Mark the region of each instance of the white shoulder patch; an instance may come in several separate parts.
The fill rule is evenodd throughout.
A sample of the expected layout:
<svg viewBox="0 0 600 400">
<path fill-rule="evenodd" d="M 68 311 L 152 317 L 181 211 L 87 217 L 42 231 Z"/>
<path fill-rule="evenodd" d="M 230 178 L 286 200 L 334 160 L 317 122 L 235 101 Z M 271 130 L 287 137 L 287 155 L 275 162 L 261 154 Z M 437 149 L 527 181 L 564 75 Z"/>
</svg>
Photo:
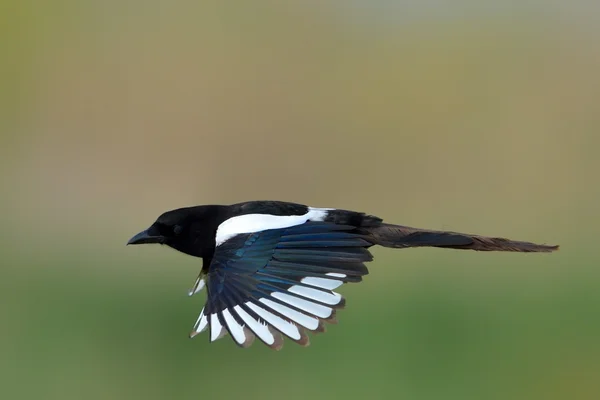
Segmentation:
<svg viewBox="0 0 600 400">
<path fill-rule="evenodd" d="M 280 229 L 303 224 L 309 221 L 323 221 L 327 217 L 328 211 L 333 210 L 329 208 L 315 208 L 309 207 L 307 213 L 303 215 L 281 216 L 266 214 L 249 214 L 233 217 L 220 224 L 217 230 L 215 241 L 217 247 L 229 239 L 239 234 L 258 232 L 273 229 Z"/>
</svg>

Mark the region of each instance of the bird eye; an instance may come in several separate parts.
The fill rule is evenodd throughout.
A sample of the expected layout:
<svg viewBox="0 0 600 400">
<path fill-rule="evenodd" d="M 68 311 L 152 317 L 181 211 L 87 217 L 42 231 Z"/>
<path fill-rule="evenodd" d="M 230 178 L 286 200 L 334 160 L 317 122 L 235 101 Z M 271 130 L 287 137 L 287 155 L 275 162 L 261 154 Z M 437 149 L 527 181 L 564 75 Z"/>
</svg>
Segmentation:
<svg viewBox="0 0 600 400">
<path fill-rule="evenodd" d="M 179 225 L 175 225 L 173 229 L 174 233 L 177 235 L 179 235 L 182 231 L 183 228 Z"/>
</svg>

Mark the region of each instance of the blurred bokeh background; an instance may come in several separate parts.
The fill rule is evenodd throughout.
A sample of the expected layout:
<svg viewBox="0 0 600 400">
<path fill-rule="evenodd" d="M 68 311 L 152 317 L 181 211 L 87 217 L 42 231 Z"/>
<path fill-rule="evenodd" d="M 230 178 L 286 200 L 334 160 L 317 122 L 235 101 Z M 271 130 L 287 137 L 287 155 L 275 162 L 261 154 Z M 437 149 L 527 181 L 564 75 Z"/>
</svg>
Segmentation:
<svg viewBox="0 0 600 400">
<path fill-rule="evenodd" d="M 0 143 L 1 214 L 0 391 L 1 399 L 224 399 L 231 398 L 264 399 L 600 399 L 600 310 L 598 237 L 600 189 L 600 9 L 594 2 L 522 1 L 499 2 L 387 1 L 110 1 L 3 1 L 1 6 Z M 279 353 L 258 344 L 243 351 L 227 338 L 209 345 L 206 333 L 190 341 L 187 336 L 204 302 L 204 293 L 189 299 L 186 294 L 200 267 L 199 261 L 159 246 L 124 247 L 128 237 L 149 225 L 162 211 L 187 205 L 237 202 L 253 199 L 278 199 L 368 212 L 405 225 L 463 231 L 561 245 L 561 251 L 552 255 L 483 253 L 423 249 L 396 251 L 378 248 L 364 283 L 342 287 L 348 307 L 339 314 L 340 322 L 303 349 L 288 341 Z"/>
</svg>

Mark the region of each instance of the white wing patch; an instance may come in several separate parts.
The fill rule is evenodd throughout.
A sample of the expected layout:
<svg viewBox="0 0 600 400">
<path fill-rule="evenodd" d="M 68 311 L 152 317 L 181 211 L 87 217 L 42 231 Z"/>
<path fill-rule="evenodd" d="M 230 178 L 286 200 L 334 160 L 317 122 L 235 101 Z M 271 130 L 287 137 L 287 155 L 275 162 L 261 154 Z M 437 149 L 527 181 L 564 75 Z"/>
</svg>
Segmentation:
<svg viewBox="0 0 600 400">
<path fill-rule="evenodd" d="M 233 217 L 220 224 L 217 230 L 215 241 L 217 247 L 229 239 L 239 234 L 259 232 L 272 229 L 280 229 L 303 224 L 309 221 L 324 221 L 329 211 L 334 209 L 322 208 L 315 208 L 309 207 L 307 213 L 303 215 L 283 216 L 279 216 L 267 214 L 249 214 Z"/>
</svg>

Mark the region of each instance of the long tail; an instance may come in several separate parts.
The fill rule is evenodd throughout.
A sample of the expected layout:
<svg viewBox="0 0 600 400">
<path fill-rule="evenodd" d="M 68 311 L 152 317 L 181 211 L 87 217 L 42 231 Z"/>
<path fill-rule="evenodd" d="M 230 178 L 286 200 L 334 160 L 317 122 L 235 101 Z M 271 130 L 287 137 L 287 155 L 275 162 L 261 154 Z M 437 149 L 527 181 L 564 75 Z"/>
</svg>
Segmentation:
<svg viewBox="0 0 600 400">
<path fill-rule="evenodd" d="M 499 251 L 522 252 L 551 252 L 559 249 L 559 246 L 543 245 L 527 242 L 468 234 L 446 231 L 427 230 L 397 225 L 381 223 L 381 225 L 362 228 L 374 244 L 392 248 L 425 247 L 432 247 L 475 250 L 480 251 Z"/>
</svg>

